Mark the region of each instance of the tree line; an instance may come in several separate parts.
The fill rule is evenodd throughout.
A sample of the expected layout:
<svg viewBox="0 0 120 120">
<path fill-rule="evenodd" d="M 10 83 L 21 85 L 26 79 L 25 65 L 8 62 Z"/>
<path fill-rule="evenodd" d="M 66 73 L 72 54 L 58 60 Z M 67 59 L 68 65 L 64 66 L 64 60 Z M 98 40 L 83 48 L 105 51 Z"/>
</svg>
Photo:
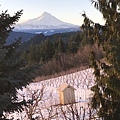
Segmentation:
<svg viewBox="0 0 120 120">
<path fill-rule="evenodd" d="M 77 53 L 78 50 L 81 44 L 81 40 L 80 35 L 79 33 L 75 33 L 78 35 L 72 36 L 71 36 L 69 40 L 66 43 L 65 39 L 64 41 L 60 35 L 56 40 L 52 41 L 49 37 L 47 38 L 39 44 L 37 45 L 31 44 L 28 49 L 23 52 L 21 56 L 22 60 L 23 59 L 30 64 L 38 63 L 47 62 L 53 58 L 58 59 L 59 55 L 62 54 L 73 54 Z"/>
</svg>

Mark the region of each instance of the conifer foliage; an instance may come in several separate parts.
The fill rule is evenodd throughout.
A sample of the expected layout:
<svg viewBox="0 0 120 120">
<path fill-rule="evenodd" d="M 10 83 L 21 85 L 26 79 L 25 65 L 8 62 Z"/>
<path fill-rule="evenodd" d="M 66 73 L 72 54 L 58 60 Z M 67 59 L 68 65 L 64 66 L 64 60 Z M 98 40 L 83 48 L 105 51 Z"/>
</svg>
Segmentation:
<svg viewBox="0 0 120 120">
<path fill-rule="evenodd" d="M 86 15 L 87 14 L 82 14 L 82 15 L 84 18 L 84 23 L 82 26 L 83 30 L 86 31 L 86 35 L 88 40 L 92 40 L 91 39 L 95 42 L 93 43 L 97 43 L 99 47 L 102 47 L 105 56 L 104 61 L 102 61 L 96 62 L 95 56 L 94 52 L 91 52 L 91 64 L 94 68 L 95 72 L 94 72 L 96 77 L 95 81 L 95 85 L 90 89 L 93 91 L 93 96 L 91 99 L 91 107 L 95 110 L 96 110 L 99 117 L 103 119 L 101 120 L 119 120 L 120 118 L 120 8 L 120 0 L 98 0 L 96 1 L 92 0 L 92 4 L 96 7 L 95 8 L 101 12 L 105 21 L 105 25 L 103 26 L 98 23 L 95 23 L 89 19 Z"/>
<path fill-rule="evenodd" d="M 17 88 L 21 88 L 21 86 L 26 85 L 28 81 L 29 80 L 27 75 L 25 74 L 27 73 L 25 69 L 22 68 L 20 63 L 14 59 L 13 58 L 13 54 L 20 43 L 20 40 L 15 40 L 17 41 L 9 45 L 6 44 L 6 39 L 11 31 L 12 31 L 14 25 L 19 19 L 22 14 L 22 10 L 17 12 L 16 11 L 15 15 L 11 16 L 7 13 L 7 11 L 1 13 L 0 16 L 0 120 L 3 116 L 3 110 L 4 112 L 8 112 L 15 111 L 21 109 L 21 106 L 24 102 L 24 100 L 20 102 L 16 102 L 17 99 L 16 94 L 16 90 Z"/>
</svg>

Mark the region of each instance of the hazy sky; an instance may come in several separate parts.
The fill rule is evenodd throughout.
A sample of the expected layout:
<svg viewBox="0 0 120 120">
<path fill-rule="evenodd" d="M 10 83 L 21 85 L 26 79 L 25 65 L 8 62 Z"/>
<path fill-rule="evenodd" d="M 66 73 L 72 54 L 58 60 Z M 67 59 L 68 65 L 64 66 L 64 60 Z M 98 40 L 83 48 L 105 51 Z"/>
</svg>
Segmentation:
<svg viewBox="0 0 120 120">
<path fill-rule="evenodd" d="M 26 21 L 24 20 L 35 18 L 40 16 L 43 12 L 47 12 L 52 14 L 52 15 L 65 22 L 73 23 L 74 24 L 81 25 L 83 20 L 82 16 L 81 18 L 81 12 L 82 14 L 84 10 L 89 18 L 90 18 L 95 22 L 101 22 L 99 23 L 103 24 L 103 21 L 102 16 L 91 4 L 90 0 L 0 0 L 0 9 L 1 11 L 8 10 L 8 14 L 9 12 L 12 16 L 16 11 L 23 9 L 23 15 L 21 17 L 19 22 Z"/>
</svg>

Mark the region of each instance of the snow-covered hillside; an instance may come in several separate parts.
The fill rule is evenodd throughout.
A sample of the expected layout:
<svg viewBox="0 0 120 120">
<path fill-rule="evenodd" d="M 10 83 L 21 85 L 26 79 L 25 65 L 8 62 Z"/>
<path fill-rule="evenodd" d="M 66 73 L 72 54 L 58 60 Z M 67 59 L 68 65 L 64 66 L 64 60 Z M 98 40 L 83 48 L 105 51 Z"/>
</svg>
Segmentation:
<svg viewBox="0 0 120 120">
<path fill-rule="evenodd" d="M 79 26 L 78 25 L 74 25 L 69 23 L 63 22 L 50 14 L 51 13 L 44 12 L 41 16 L 33 19 L 28 20 L 24 22 L 20 23 L 15 26 L 15 30 L 30 29 L 54 29 L 69 28 L 79 28 Z"/>
<path fill-rule="evenodd" d="M 23 90 L 18 90 L 18 100 L 22 100 L 23 98 L 23 96 L 26 101 L 34 102 L 26 107 L 25 107 L 24 111 L 19 113 L 15 113 L 11 114 L 8 118 L 14 117 L 15 119 L 16 120 L 19 118 L 19 120 L 28 120 L 28 112 L 29 114 L 29 111 L 33 118 L 36 118 L 36 120 L 48 120 L 53 120 L 54 117 L 56 118 L 54 120 L 64 120 L 63 111 L 69 112 L 65 114 L 68 116 L 66 117 L 71 118 L 73 114 L 69 113 L 71 110 L 71 106 L 67 105 L 68 106 L 59 106 L 59 99 L 58 88 L 62 83 L 66 83 L 74 87 L 75 89 L 75 99 L 77 103 L 72 106 L 72 110 L 76 110 L 74 112 L 77 110 L 79 117 L 85 117 L 87 120 L 89 117 L 89 113 L 91 113 L 91 112 L 87 104 L 88 98 L 89 98 L 91 93 L 90 88 L 94 84 L 94 80 L 93 69 L 85 69 L 87 70 L 80 71 L 66 75 L 55 78 L 50 79 L 43 81 L 29 84 L 26 88 L 23 88 Z M 39 77 L 35 78 L 38 79 L 39 79 Z M 50 116 L 52 116 L 51 119 L 50 118 Z M 75 115 L 74 115 L 74 116 L 78 117 Z M 32 113 L 31 111 L 32 109 Z"/>
</svg>

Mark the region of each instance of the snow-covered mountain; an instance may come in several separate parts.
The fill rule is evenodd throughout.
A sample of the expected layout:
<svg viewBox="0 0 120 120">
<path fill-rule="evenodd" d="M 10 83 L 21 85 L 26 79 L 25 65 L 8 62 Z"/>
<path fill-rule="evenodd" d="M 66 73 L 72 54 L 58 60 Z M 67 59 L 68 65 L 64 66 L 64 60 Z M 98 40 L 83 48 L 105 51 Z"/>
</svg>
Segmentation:
<svg viewBox="0 0 120 120">
<path fill-rule="evenodd" d="M 71 28 L 79 28 L 79 27 L 78 25 L 74 25 L 69 23 L 64 22 L 58 19 L 49 13 L 45 12 L 41 15 L 42 16 L 36 18 L 27 20 L 27 21 L 20 23 L 15 26 L 15 30 L 23 30 L 27 29 L 25 30 L 32 29 L 56 29 Z"/>
</svg>

